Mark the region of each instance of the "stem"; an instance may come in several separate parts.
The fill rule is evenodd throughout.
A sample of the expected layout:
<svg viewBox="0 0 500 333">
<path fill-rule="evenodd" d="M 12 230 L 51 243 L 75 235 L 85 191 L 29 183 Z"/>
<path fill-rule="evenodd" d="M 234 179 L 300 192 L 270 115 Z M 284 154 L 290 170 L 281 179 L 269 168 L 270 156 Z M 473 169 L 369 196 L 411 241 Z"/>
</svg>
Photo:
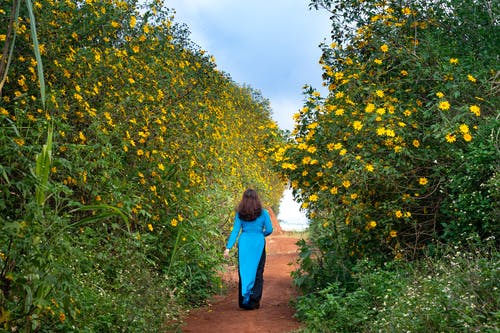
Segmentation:
<svg viewBox="0 0 500 333">
<path fill-rule="evenodd" d="M 179 225 L 176 238 L 170 259 L 169 265 L 167 271 L 167 276 L 171 275 L 170 274 L 171 268 L 173 264 L 176 253 L 178 249 L 178 245 L 180 238 L 181 232 L 182 222 L 180 222 Z"/>
</svg>

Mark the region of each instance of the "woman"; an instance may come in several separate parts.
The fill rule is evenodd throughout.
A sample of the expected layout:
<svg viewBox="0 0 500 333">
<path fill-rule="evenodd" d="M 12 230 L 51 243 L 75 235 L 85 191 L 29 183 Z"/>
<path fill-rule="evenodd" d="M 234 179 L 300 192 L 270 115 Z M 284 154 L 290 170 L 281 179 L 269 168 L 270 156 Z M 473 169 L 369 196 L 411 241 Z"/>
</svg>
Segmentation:
<svg viewBox="0 0 500 333">
<path fill-rule="evenodd" d="M 225 249 L 224 256 L 228 258 L 230 250 L 236 242 L 239 234 L 238 245 L 239 287 L 239 307 L 245 309 L 259 309 L 263 286 L 263 274 L 265 262 L 265 237 L 271 234 L 273 230 L 271 220 L 268 212 L 263 208 L 260 200 L 255 190 L 251 189 L 247 189 L 244 193 L 240 202 L 237 208 L 237 212 L 234 220 L 234 224 Z"/>
</svg>

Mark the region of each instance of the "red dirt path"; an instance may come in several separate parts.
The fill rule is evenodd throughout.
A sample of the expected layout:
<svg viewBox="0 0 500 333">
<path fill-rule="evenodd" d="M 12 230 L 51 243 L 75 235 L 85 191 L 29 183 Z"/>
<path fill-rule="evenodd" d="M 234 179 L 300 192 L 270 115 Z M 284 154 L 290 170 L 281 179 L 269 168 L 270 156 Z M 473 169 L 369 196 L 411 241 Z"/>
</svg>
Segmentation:
<svg viewBox="0 0 500 333">
<path fill-rule="evenodd" d="M 234 332 L 243 333 L 266 332 L 280 333 L 291 332 L 301 326 L 293 317 L 293 310 L 288 303 L 295 295 L 290 274 L 295 268 L 295 260 L 297 256 L 297 248 L 295 244 L 299 239 L 282 233 L 280 229 L 275 227 L 276 233 L 266 238 L 266 245 L 267 255 L 264 273 L 264 286 L 260 309 L 256 310 L 241 310 L 238 306 L 238 280 L 236 267 L 230 267 L 223 278 L 228 289 L 228 295 L 216 296 L 210 305 L 194 311 L 190 315 L 185 321 L 186 325 L 182 328 L 182 332 L 189 333 L 206 333 L 215 332 L 219 333 Z M 273 225 L 278 223 L 272 213 Z"/>
</svg>

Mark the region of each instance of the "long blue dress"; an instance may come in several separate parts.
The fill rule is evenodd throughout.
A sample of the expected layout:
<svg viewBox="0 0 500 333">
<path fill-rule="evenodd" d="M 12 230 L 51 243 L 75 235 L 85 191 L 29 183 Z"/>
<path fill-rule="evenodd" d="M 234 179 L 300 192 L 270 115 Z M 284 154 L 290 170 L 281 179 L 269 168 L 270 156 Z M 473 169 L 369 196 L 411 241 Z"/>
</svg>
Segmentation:
<svg viewBox="0 0 500 333">
<path fill-rule="evenodd" d="M 248 304 L 255 283 L 258 266 L 264 251 L 265 245 L 265 237 L 272 233 L 273 229 L 270 216 L 267 210 L 263 209 L 261 214 L 256 220 L 250 221 L 245 221 L 240 219 L 238 214 L 236 214 L 233 227 L 227 243 L 226 248 L 231 249 L 238 238 L 238 254 L 239 272 L 241 287 L 241 295 L 243 299 L 243 304 Z"/>
</svg>

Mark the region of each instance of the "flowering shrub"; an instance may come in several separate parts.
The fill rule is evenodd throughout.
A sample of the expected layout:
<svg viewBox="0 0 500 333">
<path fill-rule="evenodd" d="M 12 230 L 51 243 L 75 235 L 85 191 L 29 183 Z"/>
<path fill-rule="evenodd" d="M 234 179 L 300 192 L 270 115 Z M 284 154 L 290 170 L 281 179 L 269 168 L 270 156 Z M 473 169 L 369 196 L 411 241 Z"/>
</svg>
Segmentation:
<svg viewBox="0 0 500 333">
<path fill-rule="evenodd" d="M 498 288 L 492 288 L 494 295 L 484 295 L 491 287 L 498 261 L 498 151 L 498 58 L 497 9 L 492 9 L 489 1 L 342 1 L 318 0 L 310 2 L 312 7 L 328 10 L 332 15 L 332 44 L 323 46 L 322 64 L 324 84 L 329 90 L 325 97 L 311 87 L 305 88 L 306 104 L 295 116 L 296 125 L 286 147 L 276 153 L 275 159 L 284 174 L 289 177 L 296 197 L 307 211 L 310 219 L 310 239 L 300 243 L 300 267 L 294 273 L 295 282 L 305 294 L 296 301 L 297 316 L 306 323 L 305 332 L 470 331 L 494 331 L 498 329 L 498 302 L 490 300 L 498 295 Z M 443 258 L 441 243 L 448 244 L 448 251 L 466 250 L 466 254 Z M 487 238 L 495 243 L 492 253 L 477 250 Z M 433 255 L 427 260 L 420 261 L 425 254 Z M 470 246 L 469 239 L 473 239 L 479 243 Z"/>
<path fill-rule="evenodd" d="M 498 123 L 496 119 L 498 98 L 494 92 L 496 50 L 492 46 L 496 37 L 490 21 L 486 21 L 489 7 L 481 2 L 467 2 L 468 10 L 462 4 L 457 8 L 447 0 L 439 3 L 420 1 L 402 7 L 398 1 L 349 1 L 336 5 L 331 1 L 313 1 L 313 5 L 331 10 L 335 19 L 345 18 L 342 22 L 333 21 L 334 42 L 324 46 L 321 61 L 324 70 L 323 79 L 330 92 L 326 97 L 308 86 L 305 91 L 307 101 L 296 117 L 296 125 L 287 147 L 274 157 L 290 180 L 297 196 L 313 221 L 313 242 L 332 237 L 351 258 L 377 257 L 382 260 L 416 257 L 425 246 L 448 236 L 445 224 L 456 226 L 456 200 L 451 203 L 449 193 L 458 191 L 456 180 L 467 174 L 476 162 L 476 158 L 462 158 L 479 149 L 492 154 L 490 158 L 482 159 L 483 172 L 467 185 L 467 191 L 479 191 L 483 202 L 475 206 L 481 210 L 476 216 L 489 215 L 488 222 L 495 216 L 495 198 L 487 193 L 487 186 L 477 189 L 481 182 L 486 182 L 496 173 Z M 453 234 L 476 232 L 486 238 L 494 232 L 490 221 L 486 226 L 477 223 Z M 481 25 L 482 30 L 467 35 L 473 42 L 461 43 L 464 22 Z M 322 254 L 326 254 L 330 248 L 316 244 Z M 461 200 L 461 211 L 467 203 Z M 475 47 L 480 43 L 480 53 Z"/>
<path fill-rule="evenodd" d="M 10 330 L 92 331 L 149 330 L 174 322 L 182 306 L 198 304 L 219 287 L 218 271 L 222 262 L 219 253 L 230 225 L 232 211 L 243 189 L 250 185 L 260 191 L 264 201 L 271 206 L 278 203 L 283 189 L 282 180 L 270 170 L 269 156 L 283 138 L 271 116 L 269 103 L 255 90 L 235 84 L 228 75 L 217 70 L 214 59 L 190 41 L 187 30 L 175 22 L 172 12 L 162 1 L 53 1 L 4 2 L 0 9 L 0 39 L 5 51 L 0 59 L 1 96 L 0 101 L 0 229 L 0 326 Z M 48 132 L 52 140 L 42 162 L 45 178 L 39 176 L 35 161 Z"/>
</svg>

